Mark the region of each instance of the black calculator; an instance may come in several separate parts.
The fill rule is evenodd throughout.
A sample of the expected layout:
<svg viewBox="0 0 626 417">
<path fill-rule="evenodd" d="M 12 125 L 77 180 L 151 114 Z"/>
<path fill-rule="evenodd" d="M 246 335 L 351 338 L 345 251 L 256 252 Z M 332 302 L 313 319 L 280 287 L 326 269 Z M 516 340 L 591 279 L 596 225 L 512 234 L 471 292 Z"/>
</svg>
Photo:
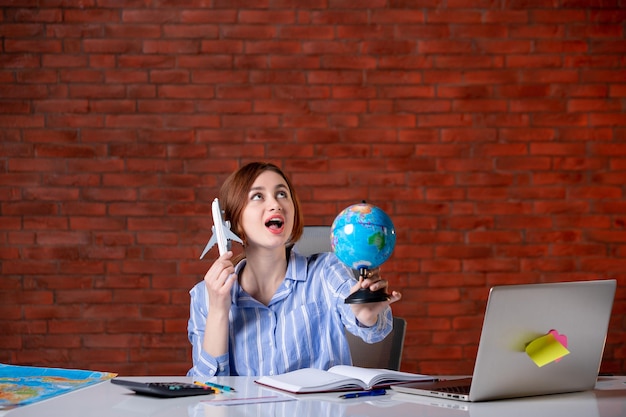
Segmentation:
<svg viewBox="0 0 626 417">
<path fill-rule="evenodd" d="M 164 398 L 169 398 L 190 396 L 211 394 L 216 391 L 212 388 L 191 383 L 177 382 L 139 382 L 115 378 L 111 379 L 111 383 L 122 386 L 133 391 L 138 394 L 146 395 Z"/>
</svg>

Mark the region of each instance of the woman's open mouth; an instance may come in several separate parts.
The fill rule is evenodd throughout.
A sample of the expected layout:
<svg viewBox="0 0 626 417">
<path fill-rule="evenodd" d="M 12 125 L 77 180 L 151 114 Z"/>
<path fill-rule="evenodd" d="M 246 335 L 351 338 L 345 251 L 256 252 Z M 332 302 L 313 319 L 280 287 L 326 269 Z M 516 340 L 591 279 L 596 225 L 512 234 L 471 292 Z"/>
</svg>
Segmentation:
<svg viewBox="0 0 626 417">
<path fill-rule="evenodd" d="M 273 217 L 266 221 L 265 224 L 266 228 L 267 228 L 273 233 L 280 233 L 283 229 L 284 225 L 284 221 L 282 217 L 276 216 L 278 217 Z"/>
</svg>

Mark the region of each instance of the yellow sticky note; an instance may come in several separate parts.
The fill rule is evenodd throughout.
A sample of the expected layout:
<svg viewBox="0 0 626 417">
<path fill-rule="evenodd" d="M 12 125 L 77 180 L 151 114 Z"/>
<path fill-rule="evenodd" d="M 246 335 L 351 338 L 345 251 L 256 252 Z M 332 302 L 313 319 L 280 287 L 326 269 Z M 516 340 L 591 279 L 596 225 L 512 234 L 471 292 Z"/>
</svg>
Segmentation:
<svg viewBox="0 0 626 417">
<path fill-rule="evenodd" d="M 528 355 L 535 363 L 539 367 L 540 367 L 557 360 L 565 356 L 570 353 L 564 345 L 560 343 L 552 333 L 549 333 L 534 340 L 527 345 L 525 350 Z"/>
</svg>

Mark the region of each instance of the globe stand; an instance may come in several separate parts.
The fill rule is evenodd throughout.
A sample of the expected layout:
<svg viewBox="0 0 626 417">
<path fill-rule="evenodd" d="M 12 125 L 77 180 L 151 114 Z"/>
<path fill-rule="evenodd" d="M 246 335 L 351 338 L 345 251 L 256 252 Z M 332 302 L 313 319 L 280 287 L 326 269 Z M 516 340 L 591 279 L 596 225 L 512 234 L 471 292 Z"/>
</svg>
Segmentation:
<svg viewBox="0 0 626 417">
<path fill-rule="evenodd" d="M 383 302 L 389 300 L 389 296 L 386 292 L 384 288 L 372 292 L 369 288 L 361 288 L 353 293 L 344 300 L 344 304 L 359 304 L 379 302 Z M 367 276 L 367 268 L 359 268 L 359 274 L 363 277 Z"/>
</svg>

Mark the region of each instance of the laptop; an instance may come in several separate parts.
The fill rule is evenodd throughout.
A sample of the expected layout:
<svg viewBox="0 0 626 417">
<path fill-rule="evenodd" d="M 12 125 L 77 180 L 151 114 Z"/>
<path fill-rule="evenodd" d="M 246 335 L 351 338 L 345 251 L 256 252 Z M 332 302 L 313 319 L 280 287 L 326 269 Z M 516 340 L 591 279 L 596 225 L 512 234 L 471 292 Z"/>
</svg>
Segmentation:
<svg viewBox="0 0 626 417">
<path fill-rule="evenodd" d="M 468 378 L 393 385 L 392 390 L 403 393 L 429 396 L 473 402 L 592 390 L 595 386 L 602 358 L 616 287 L 616 280 L 587 281 L 497 286 L 490 289 L 472 378 Z M 531 341 L 533 346 L 544 346 L 543 350 L 526 350 Z M 553 334 L 559 345 L 552 339 L 545 337 Z M 558 350 L 564 347 L 568 353 Z"/>
</svg>

